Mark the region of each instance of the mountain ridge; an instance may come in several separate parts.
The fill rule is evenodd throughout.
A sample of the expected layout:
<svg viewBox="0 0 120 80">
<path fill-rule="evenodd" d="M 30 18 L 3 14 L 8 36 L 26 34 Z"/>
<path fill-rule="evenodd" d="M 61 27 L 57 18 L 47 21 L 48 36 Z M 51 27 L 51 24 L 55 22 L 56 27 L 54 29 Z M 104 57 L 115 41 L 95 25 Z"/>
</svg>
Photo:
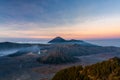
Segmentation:
<svg viewBox="0 0 120 80">
<path fill-rule="evenodd" d="M 54 38 L 47 43 L 56 44 L 78 44 L 84 46 L 97 46 L 99 45 L 95 45 L 82 40 L 78 40 L 74 39 L 67 40 L 61 37 L 56 37 Z"/>
<path fill-rule="evenodd" d="M 48 43 L 57 43 L 70 42 L 83 42 L 85 41 L 73 39 L 67 40 L 63 38 L 58 36 L 59 37 L 56 37 L 49 41 Z"/>
</svg>

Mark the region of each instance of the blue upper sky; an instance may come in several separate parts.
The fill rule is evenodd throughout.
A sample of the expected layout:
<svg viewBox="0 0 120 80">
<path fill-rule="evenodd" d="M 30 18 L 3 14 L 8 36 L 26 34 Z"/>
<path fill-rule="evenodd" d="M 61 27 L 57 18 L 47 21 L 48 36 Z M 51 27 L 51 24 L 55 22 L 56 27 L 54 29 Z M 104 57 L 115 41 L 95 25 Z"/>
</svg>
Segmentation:
<svg viewBox="0 0 120 80">
<path fill-rule="evenodd" d="M 67 38 L 70 38 L 71 36 L 74 38 L 97 38 L 97 36 L 100 36 L 100 38 L 109 37 L 107 38 L 116 37 L 120 37 L 119 35 L 120 30 L 118 30 L 118 28 L 120 29 L 119 19 L 120 15 L 120 0 L 0 0 L 0 37 L 11 38 L 50 38 L 56 36 L 63 36 Z M 103 33 L 106 35 L 102 36 L 104 34 Z"/>
<path fill-rule="evenodd" d="M 64 19 L 65 19 L 69 21 L 74 21 L 74 18 L 79 17 L 83 17 L 81 18 L 87 17 L 103 15 L 106 15 L 120 13 L 120 7 L 119 5 L 120 1 L 118 0 L 0 0 L 0 18 L 1 22 L 16 21 L 24 22 L 24 21 L 28 22 L 32 21 L 37 22 L 35 21 L 42 22 L 54 23 L 56 22 L 60 23 L 60 22 L 64 23 Z"/>
</svg>

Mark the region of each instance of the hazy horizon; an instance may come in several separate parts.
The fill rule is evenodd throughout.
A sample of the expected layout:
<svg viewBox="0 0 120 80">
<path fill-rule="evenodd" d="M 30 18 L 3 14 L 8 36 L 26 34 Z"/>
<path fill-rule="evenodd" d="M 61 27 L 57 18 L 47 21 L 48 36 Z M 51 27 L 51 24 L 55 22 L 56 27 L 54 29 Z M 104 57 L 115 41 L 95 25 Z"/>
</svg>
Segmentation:
<svg viewBox="0 0 120 80">
<path fill-rule="evenodd" d="M 103 38 L 105 39 L 76 39 L 78 40 L 82 40 L 86 42 L 90 42 L 89 43 L 101 46 L 113 46 L 120 47 L 120 38 L 111 38 L 107 39 Z M 49 40 L 50 42 L 50 40 L 54 38 L 46 39 L 40 39 L 26 38 L 0 38 L 0 42 L 9 42 L 22 43 L 35 43 L 40 44 L 38 43 L 43 44 L 47 44 Z M 67 40 L 71 40 L 69 39 L 67 39 L 63 37 L 61 37 Z M 72 39 L 73 39 L 73 38 L 72 37 Z"/>
<path fill-rule="evenodd" d="M 48 38 L 5 38 L 1 37 L 3 38 L 0 37 L 0 42 L 12 42 L 13 39 L 13 43 L 15 41 L 26 41 L 24 40 L 28 41 L 26 40 L 31 41 L 40 41 L 38 40 L 43 41 L 45 41 L 43 40 L 48 41 L 49 41 L 57 37 L 59 37 L 60 37 L 67 40 L 75 39 L 76 40 L 119 40 L 120 38 L 90 38 L 86 39 L 82 38 L 84 39 L 80 38 L 67 38 L 60 36 L 56 36 L 56 37 Z"/>
</svg>

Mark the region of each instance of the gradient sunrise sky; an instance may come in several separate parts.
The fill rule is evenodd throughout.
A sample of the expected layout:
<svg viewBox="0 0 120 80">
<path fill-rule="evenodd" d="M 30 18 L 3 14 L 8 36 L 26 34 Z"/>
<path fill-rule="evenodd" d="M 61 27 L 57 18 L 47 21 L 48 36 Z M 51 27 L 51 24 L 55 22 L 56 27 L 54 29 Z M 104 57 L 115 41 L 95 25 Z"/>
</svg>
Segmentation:
<svg viewBox="0 0 120 80">
<path fill-rule="evenodd" d="M 5 39 L 14 38 L 52 38 L 56 36 L 61 36 L 65 38 L 87 39 L 106 38 L 120 38 L 120 0 L 0 0 L 0 38 L 7 38 Z"/>
</svg>

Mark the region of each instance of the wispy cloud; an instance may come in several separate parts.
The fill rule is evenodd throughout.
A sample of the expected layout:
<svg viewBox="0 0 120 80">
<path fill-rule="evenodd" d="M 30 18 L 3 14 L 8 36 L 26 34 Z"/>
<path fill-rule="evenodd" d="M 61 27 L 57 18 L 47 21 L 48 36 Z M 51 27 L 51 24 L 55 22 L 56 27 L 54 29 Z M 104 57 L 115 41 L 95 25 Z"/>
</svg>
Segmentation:
<svg viewBox="0 0 120 80">
<path fill-rule="evenodd" d="M 86 21 L 82 23 L 79 23 L 79 19 L 76 20 L 76 23 L 71 25 L 72 24 L 60 25 L 51 25 L 44 23 L 30 23 L 32 22 L 28 23 L 29 22 L 23 23 L 14 23 L 4 24 L 0 25 L 0 33 L 1 37 L 14 37 L 21 38 L 19 37 L 24 38 L 48 38 L 58 36 L 62 36 L 68 38 L 98 38 L 99 35 L 99 38 L 115 37 L 119 37 L 120 33 L 119 34 L 120 30 L 119 28 L 120 24 L 119 23 L 120 19 L 120 15 L 119 17 L 117 16 L 108 16 L 106 17 L 100 17 L 96 18 L 96 17 L 92 19 L 91 17 L 91 19 Z"/>
</svg>

